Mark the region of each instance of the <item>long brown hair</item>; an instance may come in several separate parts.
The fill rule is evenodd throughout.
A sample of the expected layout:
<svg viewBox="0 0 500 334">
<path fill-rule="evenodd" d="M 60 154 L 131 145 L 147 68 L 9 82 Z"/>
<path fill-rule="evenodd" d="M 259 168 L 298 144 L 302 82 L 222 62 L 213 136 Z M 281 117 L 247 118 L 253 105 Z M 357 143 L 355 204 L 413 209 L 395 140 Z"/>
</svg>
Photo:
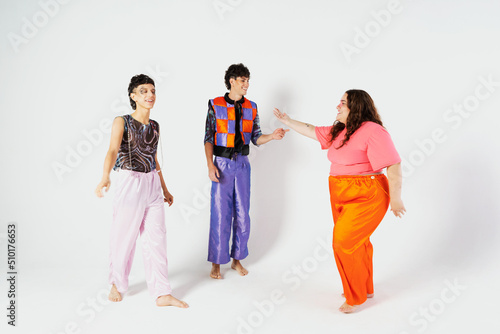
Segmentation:
<svg viewBox="0 0 500 334">
<path fill-rule="evenodd" d="M 342 123 L 336 120 L 333 124 L 333 126 L 330 132 L 330 143 L 347 127 L 346 135 L 340 146 L 335 149 L 338 149 L 345 145 L 349 140 L 350 138 L 355 132 L 361 126 L 363 122 L 369 121 L 374 122 L 382 126 L 383 124 L 372 99 L 368 93 L 362 90 L 357 90 L 354 89 L 346 91 L 347 97 L 347 106 L 350 110 L 345 124 Z"/>
</svg>

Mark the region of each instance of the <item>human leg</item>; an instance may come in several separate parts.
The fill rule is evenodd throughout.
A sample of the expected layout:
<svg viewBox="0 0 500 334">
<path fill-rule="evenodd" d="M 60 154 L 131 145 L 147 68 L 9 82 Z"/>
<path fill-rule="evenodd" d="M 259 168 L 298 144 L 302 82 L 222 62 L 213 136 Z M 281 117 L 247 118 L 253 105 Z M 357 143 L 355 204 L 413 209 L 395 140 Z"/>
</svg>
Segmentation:
<svg viewBox="0 0 500 334">
<path fill-rule="evenodd" d="M 186 303 L 172 296 L 172 290 L 168 278 L 168 263 L 166 249 L 166 234 L 164 204 L 160 180 L 156 171 L 143 175 L 144 181 L 149 185 L 149 189 L 144 193 L 144 197 L 147 198 L 148 204 L 144 218 L 140 229 L 143 253 L 143 260 L 145 267 L 146 281 L 150 295 L 155 299 L 157 306 L 173 306 L 184 308 L 189 307 Z"/>
<path fill-rule="evenodd" d="M 335 222 L 333 244 L 335 259 L 342 280 L 346 304 L 341 307 L 341 311 L 346 312 L 352 311 L 349 306 L 359 305 L 366 301 L 367 296 L 373 294 L 373 277 L 372 258 L 373 250 L 369 238 L 383 218 L 387 210 L 389 201 L 387 179 L 382 175 L 373 176 L 330 177 L 330 187 L 332 210 Z"/>
<path fill-rule="evenodd" d="M 168 295 L 172 292 L 168 279 L 168 263 L 166 251 L 166 234 L 164 204 L 160 181 L 155 171 L 144 175 L 144 182 L 147 182 L 150 188 L 144 195 L 148 197 L 148 204 L 144 218 L 140 229 L 145 270 L 147 283 L 150 295 L 155 299 L 162 295 Z"/>
<path fill-rule="evenodd" d="M 234 210 L 233 231 L 233 235 L 231 251 L 231 257 L 236 260 L 242 260 L 248 256 L 248 243 L 250 232 L 250 218 L 249 214 L 250 206 L 250 181 L 251 169 L 247 156 L 240 156 L 237 161 L 237 167 L 235 179 L 234 198 Z"/>
<path fill-rule="evenodd" d="M 117 180 L 116 192 L 113 204 L 113 221 L 110 234 L 110 264 L 109 283 L 115 287 L 110 294 L 110 299 L 116 302 L 116 291 L 120 294 L 124 293 L 128 288 L 128 278 L 132 265 L 135 249 L 135 245 L 139 232 L 141 223 L 144 217 L 145 207 L 139 194 L 143 185 L 133 172 L 124 171 L 120 171 Z"/>
<path fill-rule="evenodd" d="M 231 159 L 216 157 L 214 163 L 218 169 L 220 177 L 218 182 L 212 182 L 211 199 L 211 212 L 210 225 L 209 240 L 208 261 L 213 263 L 212 273 L 217 277 L 213 278 L 220 278 L 220 270 L 218 265 L 226 263 L 230 261 L 229 244 L 233 211 L 234 175 L 234 167 Z"/>
</svg>

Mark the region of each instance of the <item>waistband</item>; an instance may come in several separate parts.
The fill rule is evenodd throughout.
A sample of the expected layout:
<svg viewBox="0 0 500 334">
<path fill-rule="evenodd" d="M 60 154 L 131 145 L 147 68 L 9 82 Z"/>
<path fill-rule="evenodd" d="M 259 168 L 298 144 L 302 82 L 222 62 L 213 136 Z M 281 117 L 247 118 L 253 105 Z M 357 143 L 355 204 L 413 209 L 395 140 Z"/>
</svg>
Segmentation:
<svg viewBox="0 0 500 334">
<path fill-rule="evenodd" d="M 214 146 L 214 149 L 213 154 L 216 156 L 232 159 L 235 154 L 238 155 L 243 155 L 245 156 L 249 154 L 249 145 L 244 145 L 241 150 L 241 152 L 236 152 L 234 147 Z"/>
<path fill-rule="evenodd" d="M 115 170 L 120 174 L 128 174 L 134 176 L 140 177 L 141 176 L 145 176 L 157 174 L 158 172 L 156 169 L 149 172 L 144 172 L 129 170 L 120 168 L 120 169 Z"/>
<path fill-rule="evenodd" d="M 231 161 L 235 161 L 248 162 L 248 156 L 244 155 L 238 153 L 237 155 L 236 153 L 232 156 L 228 158 L 219 156 L 215 156 L 215 159 L 221 161 L 227 161 L 227 162 Z"/>
<path fill-rule="evenodd" d="M 334 176 L 330 175 L 329 178 L 330 179 L 338 180 L 355 179 L 363 180 L 376 179 L 381 179 L 386 178 L 386 175 L 382 173 L 378 174 L 360 175 L 340 175 Z"/>
</svg>

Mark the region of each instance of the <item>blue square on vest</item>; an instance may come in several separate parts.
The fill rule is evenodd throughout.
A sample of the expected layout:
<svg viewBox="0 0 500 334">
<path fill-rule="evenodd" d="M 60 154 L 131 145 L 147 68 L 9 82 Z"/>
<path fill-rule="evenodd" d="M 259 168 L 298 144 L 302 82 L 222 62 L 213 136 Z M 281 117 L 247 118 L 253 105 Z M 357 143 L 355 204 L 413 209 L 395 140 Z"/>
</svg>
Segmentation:
<svg viewBox="0 0 500 334">
<path fill-rule="evenodd" d="M 220 106 L 215 105 L 214 107 L 215 115 L 217 119 L 228 119 L 227 108 Z"/>
<path fill-rule="evenodd" d="M 230 133 L 234 134 L 235 132 L 235 121 L 233 120 L 228 120 L 228 133 Z"/>
<path fill-rule="evenodd" d="M 242 111 L 243 119 L 250 120 L 254 119 L 253 118 L 253 112 L 251 108 L 242 108 Z"/>
<path fill-rule="evenodd" d="M 227 146 L 227 134 L 221 133 L 217 133 L 216 136 L 216 145 L 219 146 Z"/>
</svg>

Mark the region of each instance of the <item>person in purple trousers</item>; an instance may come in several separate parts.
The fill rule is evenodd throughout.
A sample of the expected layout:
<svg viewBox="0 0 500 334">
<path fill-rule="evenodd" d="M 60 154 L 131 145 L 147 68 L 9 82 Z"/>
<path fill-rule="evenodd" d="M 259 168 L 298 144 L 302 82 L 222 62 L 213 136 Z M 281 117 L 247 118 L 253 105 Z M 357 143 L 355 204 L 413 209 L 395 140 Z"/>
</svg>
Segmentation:
<svg viewBox="0 0 500 334">
<path fill-rule="evenodd" d="M 157 148 L 159 140 L 159 124 L 149 117 L 156 100 L 156 91 L 154 81 L 143 73 L 132 77 L 128 89 L 130 104 L 134 110 L 131 114 L 115 118 L 112 127 L 110 145 L 105 159 L 102 178 L 94 193 L 99 197 L 103 197 L 102 190 L 108 191 L 111 184 L 110 173 L 112 168 L 118 172 L 115 196 L 113 203 L 113 219 L 110 236 L 110 264 L 109 283 L 112 287 L 108 299 L 113 302 L 119 302 L 128 288 L 128 278 L 134 257 L 136 238 L 141 234 L 147 285 L 151 296 L 158 306 L 174 306 L 187 309 L 188 304 L 172 296 L 168 276 L 168 264 L 166 252 L 166 237 L 164 203 L 173 204 L 173 197 L 166 187 L 157 157 Z"/>
<path fill-rule="evenodd" d="M 250 197 L 250 174 L 251 170 L 248 158 L 250 141 L 255 145 L 261 145 L 273 140 L 282 140 L 287 130 L 281 128 L 277 129 L 271 134 L 262 134 L 259 123 L 256 103 L 245 98 L 249 86 L 250 72 L 243 64 L 233 64 L 227 70 L 224 78 L 226 87 L 230 91 L 223 96 L 209 100 L 204 143 L 209 177 L 212 182 L 211 197 L 211 209 L 208 256 L 208 261 L 212 263 L 210 277 L 221 280 L 220 264 L 226 264 L 233 258 L 231 268 L 237 271 L 243 277 L 249 273 L 242 265 L 240 261 L 248 256 L 248 249 L 247 245 L 250 232 L 250 219 L 249 215 Z M 229 250 L 229 244 L 231 233 L 232 228 L 232 244 Z"/>
</svg>

